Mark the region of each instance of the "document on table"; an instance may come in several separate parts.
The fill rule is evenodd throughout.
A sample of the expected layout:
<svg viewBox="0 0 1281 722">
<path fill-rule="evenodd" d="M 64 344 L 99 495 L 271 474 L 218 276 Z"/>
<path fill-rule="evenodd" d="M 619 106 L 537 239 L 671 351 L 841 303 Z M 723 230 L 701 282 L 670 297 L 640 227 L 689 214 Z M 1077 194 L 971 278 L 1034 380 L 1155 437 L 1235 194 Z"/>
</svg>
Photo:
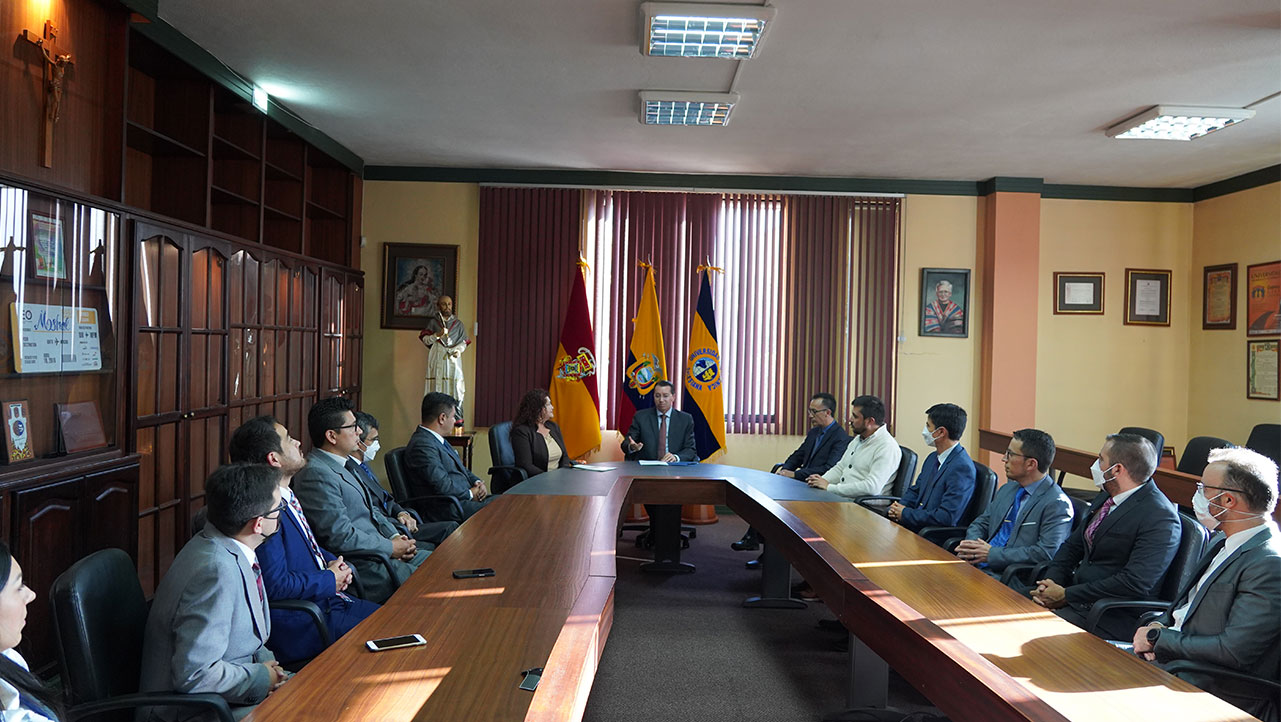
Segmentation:
<svg viewBox="0 0 1281 722">
<path fill-rule="evenodd" d="M 612 470 L 614 467 L 607 466 L 584 464 L 571 464 L 572 468 L 582 470 L 597 472 L 604 472 Z"/>
<path fill-rule="evenodd" d="M 663 461 L 655 460 L 640 460 L 639 464 L 643 466 L 668 465 L 668 463 Z"/>
</svg>

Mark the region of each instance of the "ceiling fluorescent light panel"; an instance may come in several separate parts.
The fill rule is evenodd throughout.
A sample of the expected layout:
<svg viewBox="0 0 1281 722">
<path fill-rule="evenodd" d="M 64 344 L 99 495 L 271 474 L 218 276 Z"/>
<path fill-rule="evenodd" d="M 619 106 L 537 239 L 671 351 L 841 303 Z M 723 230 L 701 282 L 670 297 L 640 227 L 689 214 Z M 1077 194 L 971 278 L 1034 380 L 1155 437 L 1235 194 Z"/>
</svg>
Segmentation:
<svg viewBox="0 0 1281 722">
<path fill-rule="evenodd" d="M 723 126 L 729 122 L 730 115 L 739 99 L 738 93 L 709 93 L 666 91 L 640 91 L 640 121 L 647 125 L 686 126 Z"/>
<path fill-rule="evenodd" d="M 1106 136 L 1121 139 L 1144 139 L 1189 141 L 1254 117 L 1256 111 L 1248 109 L 1180 106 L 1154 106 L 1107 129 Z"/>
<path fill-rule="evenodd" d="M 649 56 L 745 59 L 753 57 L 767 28 L 775 16 L 775 9 L 771 6 L 699 3 L 645 2 L 641 6 L 641 53 Z"/>
</svg>

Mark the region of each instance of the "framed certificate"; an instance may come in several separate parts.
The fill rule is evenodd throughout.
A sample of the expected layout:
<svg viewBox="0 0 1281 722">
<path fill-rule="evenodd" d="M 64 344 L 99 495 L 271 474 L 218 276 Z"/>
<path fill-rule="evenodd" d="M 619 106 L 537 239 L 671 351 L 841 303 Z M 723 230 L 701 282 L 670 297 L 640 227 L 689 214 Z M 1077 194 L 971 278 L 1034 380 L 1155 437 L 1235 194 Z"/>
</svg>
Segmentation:
<svg viewBox="0 0 1281 722">
<path fill-rule="evenodd" d="M 1247 340 L 1247 398 L 1254 399 L 1277 400 L 1281 399 L 1278 389 L 1281 378 L 1278 374 L 1278 347 L 1281 343 L 1277 340 Z"/>
<path fill-rule="evenodd" d="M 1281 334 L 1281 260 L 1268 263 L 1247 265 L 1247 336 L 1267 336 Z"/>
<path fill-rule="evenodd" d="M 1104 286 L 1105 274 L 1101 272 L 1054 272 L 1055 301 L 1054 314 L 1093 314 L 1100 315 L 1104 313 Z"/>
<path fill-rule="evenodd" d="M 1203 294 L 1203 330 L 1219 329 L 1231 330 L 1236 328 L 1237 293 L 1237 263 L 1215 266 L 1205 266 L 1204 271 Z"/>
<path fill-rule="evenodd" d="M 1124 323 L 1128 325 L 1149 325 L 1170 326 L 1171 270 L 1135 269 L 1126 268 L 1126 305 Z"/>
</svg>

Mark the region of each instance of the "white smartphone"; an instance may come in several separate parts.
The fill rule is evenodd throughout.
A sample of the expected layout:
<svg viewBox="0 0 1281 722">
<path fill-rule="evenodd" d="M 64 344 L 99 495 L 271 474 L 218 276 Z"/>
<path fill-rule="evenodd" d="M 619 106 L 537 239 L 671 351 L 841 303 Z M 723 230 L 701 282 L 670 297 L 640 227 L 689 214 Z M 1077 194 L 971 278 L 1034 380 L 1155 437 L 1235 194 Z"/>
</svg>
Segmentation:
<svg viewBox="0 0 1281 722">
<path fill-rule="evenodd" d="M 386 638 L 369 640 L 365 643 L 368 649 L 375 652 L 408 647 L 421 646 L 426 644 L 426 640 L 419 634 L 412 634 Z"/>
</svg>

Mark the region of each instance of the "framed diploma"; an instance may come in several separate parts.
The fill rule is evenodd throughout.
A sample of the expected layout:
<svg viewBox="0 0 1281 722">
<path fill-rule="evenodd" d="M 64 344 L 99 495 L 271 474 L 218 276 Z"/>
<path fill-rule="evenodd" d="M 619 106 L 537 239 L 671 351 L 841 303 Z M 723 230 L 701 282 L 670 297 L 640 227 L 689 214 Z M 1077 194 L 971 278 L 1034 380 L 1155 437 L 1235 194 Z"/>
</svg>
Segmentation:
<svg viewBox="0 0 1281 722">
<path fill-rule="evenodd" d="M 1055 301 L 1054 314 L 1094 314 L 1099 315 L 1104 313 L 1104 286 L 1105 274 L 1101 272 L 1084 272 L 1078 273 L 1054 272 Z"/>
<path fill-rule="evenodd" d="M 108 446 L 102 422 L 101 414 L 96 402 L 92 401 L 55 405 L 60 439 L 65 452 L 70 453 L 99 448 L 104 448 Z"/>
<path fill-rule="evenodd" d="M 1203 294 L 1203 330 L 1219 329 L 1231 330 L 1236 328 L 1237 293 L 1237 263 L 1212 266 L 1205 266 L 1204 271 Z"/>
<path fill-rule="evenodd" d="M 1247 266 L 1247 336 L 1267 336 L 1281 334 L 1281 260 L 1268 263 Z"/>
<path fill-rule="evenodd" d="M 1279 400 L 1279 383 L 1281 379 L 1278 374 L 1278 348 L 1281 342 L 1277 340 L 1248 340 L 1247 345 L 1247 398 L 1254 399 Z"/>
<path fill-rule="evenodd" d="M 1124 323 L 1128 325 L 1149 325 L 1170 326 L 1171 270 L 1133 269 L 1126 268 L 1126 305 Z"/>
<path fill-rule="evenodd" d="M 2 403 L 6 436 L 6 452 L 5 463 L 11 463 L 25 461 L 35 458 L 29 427 L 30 421 L 27 399 L 26 400 L 6 401 Z"/>
</svg>

